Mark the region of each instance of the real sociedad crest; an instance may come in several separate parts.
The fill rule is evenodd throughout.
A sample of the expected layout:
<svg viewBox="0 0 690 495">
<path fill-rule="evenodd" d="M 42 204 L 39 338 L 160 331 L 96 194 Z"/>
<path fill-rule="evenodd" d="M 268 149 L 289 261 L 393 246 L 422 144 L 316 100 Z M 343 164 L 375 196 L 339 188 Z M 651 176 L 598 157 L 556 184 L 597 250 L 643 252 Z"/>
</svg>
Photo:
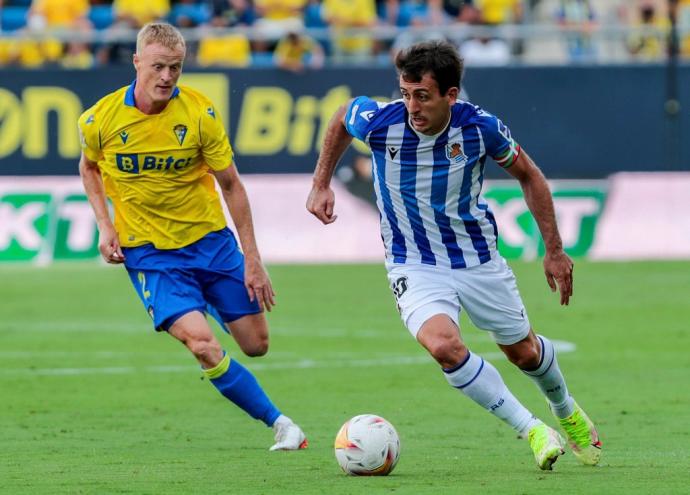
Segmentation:
<svg viewBox="0 0 690 495">
<path fill-rule="evenodd" d="M 181 124 L 177 124 L 173 129 L 174 132 L 180 145 L 182 145 L 186 135 L 187 131 L 187 126 Z"/>
<path fill-rule="evenodd" d="M 467 158 L 463 151 L 461 144 L 458 141 L 453 143 L 448 143 L 446 146 L 446 156 L 450 162 L 455 163 L 459 163 L 467 159 Z"/>
</svg>

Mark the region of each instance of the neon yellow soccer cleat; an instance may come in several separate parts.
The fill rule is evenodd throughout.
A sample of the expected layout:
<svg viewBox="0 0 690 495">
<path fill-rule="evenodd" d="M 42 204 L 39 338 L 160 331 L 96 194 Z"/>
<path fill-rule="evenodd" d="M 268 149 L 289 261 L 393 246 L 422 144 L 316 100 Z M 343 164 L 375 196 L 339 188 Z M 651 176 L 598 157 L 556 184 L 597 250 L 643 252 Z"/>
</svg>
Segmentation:
<svg viewBox="0 0 690 495">
<path fill-rule="evenodd" d="M 568 442 L 575 455 L 583 464 L 594 466 L 599 462 L 601 455 L 601 450 L 602 444 L 593 423 L 578 404 L 575 402 L 573 412 L 569 417 L 559 420 L 561 426 L 566 433 Z"/>
<path fill-rule="evenodd" d="M 538 466 L 543 470 L 552 470 L 552 465 L 555 463 L 559 456 L 565 454 L 564 447 L 565 443 L 560 434 L 543 423 L 538 424 L 529 431 L 528 436 L 529 444 L 532 449 Z"/>
</svg>

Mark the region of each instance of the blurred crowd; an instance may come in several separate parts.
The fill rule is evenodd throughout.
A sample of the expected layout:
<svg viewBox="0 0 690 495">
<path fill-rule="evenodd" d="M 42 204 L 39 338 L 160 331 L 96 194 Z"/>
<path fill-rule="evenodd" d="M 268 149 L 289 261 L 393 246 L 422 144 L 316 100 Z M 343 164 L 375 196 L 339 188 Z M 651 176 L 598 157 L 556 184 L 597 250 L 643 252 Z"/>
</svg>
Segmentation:
<svg viewBox="0 0 690 495">
<path fill-rule="evenodd" d="M 680 55 L 690 57 L 690 0 L 109 0 L 0 0 L 0 66 L 40 67 L 52 64 L 74 69 L 131 62 L 137 30 L 147 22 L 164 19 L 183 29 L 189 42 L 187 65 L 228 67 L 273 66 L 296 72 L 322 66 L 326 63 L 389 64 L 397 51 L 417 41 L 444 37 L 456 43 L 468 65 L 504 65 L 519 62 L 542 61 L 595 63 L 610 60 L 612 53 L 620 55 L 621 60 L 660 61 L 666 58 L 670 25 L 670 6 L 680 25 Z"/>
</svg>

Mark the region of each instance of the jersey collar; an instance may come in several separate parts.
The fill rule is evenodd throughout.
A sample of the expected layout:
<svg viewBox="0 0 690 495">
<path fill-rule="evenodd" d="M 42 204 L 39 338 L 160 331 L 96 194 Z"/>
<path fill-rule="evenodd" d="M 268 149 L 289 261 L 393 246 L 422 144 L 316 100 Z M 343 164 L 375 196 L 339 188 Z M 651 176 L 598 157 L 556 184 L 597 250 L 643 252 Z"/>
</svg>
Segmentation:
<svg viewBox="0 0 690 495">
<path fill-rule="evenodd" d="M 136 106 L 134 94 L 136 83 L 136 78 L 128 87 L 126 93 L 125 92 L 124 104 L 128 106 Z M 171 95 L 170 100 L 178 96 L 180 91 L 178 86 L 176 86 L 173 91 Z"/>
</svg>

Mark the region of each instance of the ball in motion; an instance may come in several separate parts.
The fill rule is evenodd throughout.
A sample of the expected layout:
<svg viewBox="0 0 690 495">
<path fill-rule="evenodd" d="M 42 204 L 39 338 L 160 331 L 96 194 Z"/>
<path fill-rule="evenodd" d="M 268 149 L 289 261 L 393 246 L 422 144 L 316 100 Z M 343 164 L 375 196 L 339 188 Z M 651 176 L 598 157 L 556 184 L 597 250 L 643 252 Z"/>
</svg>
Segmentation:
<svg viewBox="0 0 690 495">
<path fill-rule="evenodd" d="M 398 435 L 394 427 L 382 417 L 371 414 L 364 414 L 353 417 L 340 428 L 335 440 L 335 456 L 340 466 L 347 474 L 359 476 L 382 476 L 387 475 L 393 470 L 397 463 L 400 451 L 400 443 Z"/>
</svg>

